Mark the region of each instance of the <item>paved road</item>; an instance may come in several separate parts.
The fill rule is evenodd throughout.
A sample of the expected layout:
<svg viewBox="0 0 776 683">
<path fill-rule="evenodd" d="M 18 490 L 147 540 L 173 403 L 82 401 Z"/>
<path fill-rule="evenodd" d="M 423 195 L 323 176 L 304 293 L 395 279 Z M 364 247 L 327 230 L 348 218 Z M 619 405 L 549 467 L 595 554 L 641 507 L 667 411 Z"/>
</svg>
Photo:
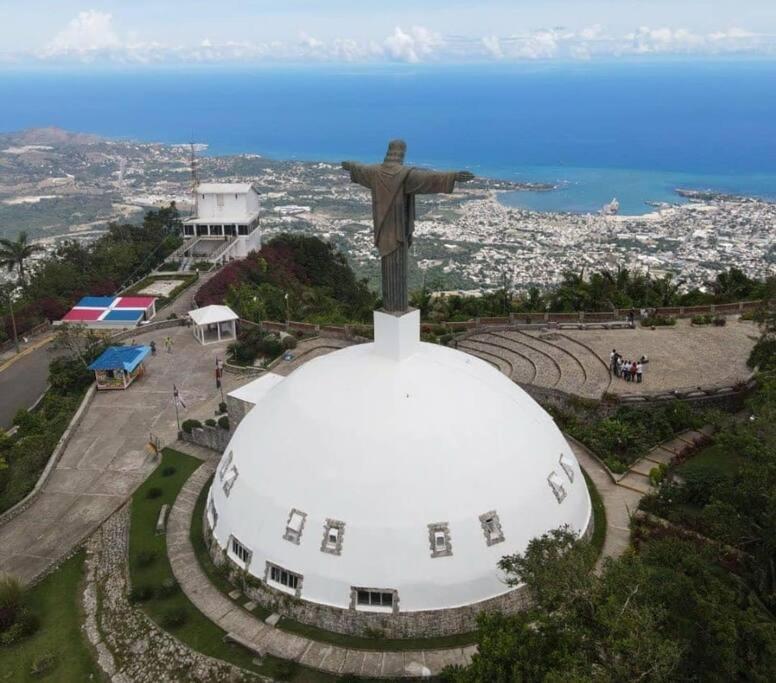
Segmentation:
<svg viewBox="0 0 776 683">
<path fill-rule="evenodd" d="M 152 430 L 165 443 L 173 442 L 177 433 L 175 411 L 171 395 L 173 381 L 177 384 L 188 409 L 181 411 L 181 420 L 191 416 L 200 419 L 213 415 L 213 410 L 220 399 L 215 388 L 214 375 L 215 358 L 224 356 L 225 343 L 202 347 L 193 338 L 189 328 L 181 327 L 138 335 L 138 341 L 156 340 L 158 348 L 163 348 L 161 338 L 169 333 L 175 341 L 173 354 L 159 353 L 149 361 L 147 374 L 125 391 L 100 392 L 95 397 L 42 492 L 29 508 L 0 528 L 0 571 L 11 572 L 27 583 L 65 555 L 116 510 L 145 478 L 156 463 L 145 448 Z M 226 375 L 224 390 L 228 391 L 244 381 Z"/>
<path fill-rule="evenodd" d="M 34 350 L 21 357 L 0 373 L 0 429 L 6 429 L 10 427 L 14 416 L 19 409 L 31 406 L 46 390 L 48 374 L 48 366 L 53 356 L 49 349 L 49 344 L 41 348 Z"/>
</svg>

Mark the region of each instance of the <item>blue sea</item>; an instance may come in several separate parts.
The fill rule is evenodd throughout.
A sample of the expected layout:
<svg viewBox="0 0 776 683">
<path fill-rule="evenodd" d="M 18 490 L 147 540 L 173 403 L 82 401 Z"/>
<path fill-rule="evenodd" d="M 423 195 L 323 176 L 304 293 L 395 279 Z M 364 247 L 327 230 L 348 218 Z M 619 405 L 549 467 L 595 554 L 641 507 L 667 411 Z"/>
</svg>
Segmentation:
<svg viewBox="0 0 776 683">
<path fill-rule="evenodd" d="M 172 143 L 203 142 L 211 155 L 250 152 L 277 158 L 313 160 L 380 160 L 390 137 L 404 137 L 409 144 L 408 162 L 447 168 L 465 168 L 484 176 L 559 184 L 554 192 L 516 192 L 504 198 L 510 204 L 548 211 L 593 212 L 616 196 L 625 214 L 640 214 L 652 210 L 645 202 L 676 202 L 675 187 L 713 190 L 776 199 L 776 61 L 731 60 L 481 66 L 297 67 L 163 69 L 159 68 L 66 71 L 0 71 L 0 130 L 9 131 L 38 126 L 54 126 L 115 137 Z"/>
</svg>

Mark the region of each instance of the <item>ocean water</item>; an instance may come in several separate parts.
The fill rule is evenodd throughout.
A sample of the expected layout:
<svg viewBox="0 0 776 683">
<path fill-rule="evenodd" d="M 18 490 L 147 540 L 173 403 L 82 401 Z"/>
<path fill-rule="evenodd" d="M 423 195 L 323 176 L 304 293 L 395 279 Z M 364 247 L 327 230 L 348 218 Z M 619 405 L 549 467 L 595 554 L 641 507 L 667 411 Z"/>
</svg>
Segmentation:
<svg viewBox="0 0 776 683">
<path fill-rule="evenodd" d="M 388 139 L 401 136 L 409 142 L 408 162 L 447 168 L 466 168 L 480 175 L 560 184 L 555 192 L 521 192 L 505 197 L 506 202 L 541 210 L 594 211 L 616 196 L 624 213 L 637 214 L 652 210 L 644 202 L 677 201 L 675 187 L 718 190 L 776 199 L 776 61 L 647 62 L 460 67 L 391 67 L 219 68 L 0 72 L 0 131 L 54 125 L 68 129 L 146 141 L 207 143 L 212 154 L 251 152 L 273 157 L 312 160 L 381 160 Z"/>
</svg>

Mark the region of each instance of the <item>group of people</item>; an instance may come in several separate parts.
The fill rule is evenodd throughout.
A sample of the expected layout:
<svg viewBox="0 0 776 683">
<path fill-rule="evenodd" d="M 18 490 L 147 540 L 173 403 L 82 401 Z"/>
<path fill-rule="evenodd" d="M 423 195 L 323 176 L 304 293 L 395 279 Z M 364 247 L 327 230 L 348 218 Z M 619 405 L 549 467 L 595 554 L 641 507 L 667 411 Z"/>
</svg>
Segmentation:
<svg viewBox="0 0 776 683">
<path fill-rule="evenodd" d="M 637 361 L 624 359 L 621 354 L 618 353 L 616 349 L 613 349 L 610 355 L 610 370 L 613 375 L 628 381 L 641 383 L 643 379 L 644 366 L 648 361 L 647 357 L 643 354 Z"/>
</svg>

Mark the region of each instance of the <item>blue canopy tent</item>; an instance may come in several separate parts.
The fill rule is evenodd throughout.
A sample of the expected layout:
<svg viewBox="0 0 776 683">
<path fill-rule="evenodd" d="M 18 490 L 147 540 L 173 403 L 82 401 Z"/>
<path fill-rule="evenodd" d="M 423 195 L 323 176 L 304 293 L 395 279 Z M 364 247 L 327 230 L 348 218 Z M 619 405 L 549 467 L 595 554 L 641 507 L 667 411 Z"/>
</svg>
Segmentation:
<svg viewBox="0 0 776 683">
<path fill-rule="evenodd" d="M 113 346 L 108 348 L 88 367 L 96 373 L 97 390 L 108 389 L 126 389 L 135 379 L 143 374 L 145 370 L 144 363 L 145 358 L 151 353 L 151 347 L 143 345 L 134 346 Z"/>
</svg>

